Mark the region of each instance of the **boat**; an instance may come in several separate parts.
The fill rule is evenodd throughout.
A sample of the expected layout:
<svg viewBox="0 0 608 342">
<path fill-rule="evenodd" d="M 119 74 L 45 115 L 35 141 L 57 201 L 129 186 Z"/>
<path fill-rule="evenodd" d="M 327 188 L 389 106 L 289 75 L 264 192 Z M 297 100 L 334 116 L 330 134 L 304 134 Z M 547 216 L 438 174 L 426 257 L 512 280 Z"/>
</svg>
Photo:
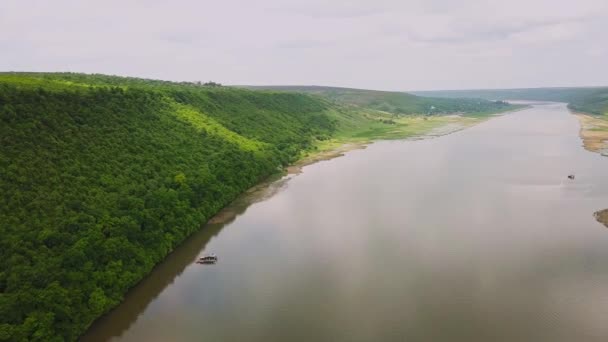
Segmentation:
<svg viewBox="0 0 608 342">
<path fill-rule="evenodd" d="M 196 262 L 196 263 L 201 264 L 213 264 L 217 263 L 218 259 L 218 257 L 214 254 L 209 254 L 211 255 L 207 255 L 200 257 L 199 258 Z"/>
<path fill-rule="evenodd" d="M 575 178 L 574 174 L 570 174 L 569 176 L 568 174 L 568 179 L 574 180 L 573 179 Z"/>
</svg>

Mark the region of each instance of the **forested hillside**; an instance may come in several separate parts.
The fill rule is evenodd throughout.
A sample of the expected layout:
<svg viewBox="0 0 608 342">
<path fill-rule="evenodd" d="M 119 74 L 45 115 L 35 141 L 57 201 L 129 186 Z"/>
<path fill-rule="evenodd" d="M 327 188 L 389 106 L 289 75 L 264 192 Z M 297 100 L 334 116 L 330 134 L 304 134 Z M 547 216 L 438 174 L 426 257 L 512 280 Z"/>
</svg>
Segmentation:
<svg viewBox="0 0 608 342">
<path fill-rule="evenodd" d="M 566 100 L 569 104 L 569 106 L 572 110 L 597 115 L 601 115 L 605 116 L 608 115 L 608 88 L 601 88 L 597 89 L 592 89 L 579 95 L 575 97 L 572 97 Z"/>
<path fill-rule="evenodd" d="M 269 94 L 229 89 L 197 89 L 176 85 L 169 93 L 131 86 L 84 86 L 12 75 L 0 76 L 0 167 L 2 171 L 0 182 L 0 266 L 0 339 L 22 340 L 75 339 L 92 320 L 120 301 L 123 294 L 179 243 L 222 207 L 244 190 L 296 158 L 299 151 L 310 146 L 314 138 L 330 135 L 335 125 L 324 113 L 324 104 L 309 97 L 296 94 Z"/>
<path fill-rule="evenodd" d="M 0 73 L 0 318 L 0 340 L 24 340 L 47 341 L 75 340 L 92 321 L 121 301 L 125 292 L 134 285 L 176 246 L 243 191 L 297 159 L 319 141 L 372 124 L 376 132 L 380 126 L 392 127 L 396 123 L 373 111 L 353 111 L 320 97 L 297 93 L 247 90 L 210 85 L 176 83 L 99 75 L 16 73 Z M 501 111 L 509 107 L 502 103 L 478 102 L 478 111 Z"/>
</svg>

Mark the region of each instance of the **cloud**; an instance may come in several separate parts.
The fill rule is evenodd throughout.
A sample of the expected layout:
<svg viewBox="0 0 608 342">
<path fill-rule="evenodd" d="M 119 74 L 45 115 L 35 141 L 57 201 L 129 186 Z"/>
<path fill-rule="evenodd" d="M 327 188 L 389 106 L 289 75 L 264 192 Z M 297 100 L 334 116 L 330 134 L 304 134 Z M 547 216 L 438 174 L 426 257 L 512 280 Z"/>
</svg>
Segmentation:
<svg viewBox="0 0 608 342">
<path fill-rule="evenodd" d="M 608 40 L 608 2 L 604 0 L 514 0 L 509 1 L 487 0 L 355 0 L 345 1 L 297 0 L 262 0 L 258 1 L 232 0 L 205 2 L 192 0 L 158 1 L 66 1 L 3 0 L 0 4 L 0 70 L 18 70 L 99 72 L 176 80 L 214 80 L 229 84 L 320 84 L 383 89 L 411 89 L 581 85 L 608 84 L 608 68 L 604 67 Z"/>
<path fill-rule="evenodd" d="M 393 19 L 398 24 L 385 28 L 384 33 L 391 35 L 401 34 L 416 42 L 454 44 L 487 41 L 503 41 L 516 36 L 525 36 L 530 33 L 540 33 L 544 31 L 548 34 L 547 39 L 556 40 L 556 34 L 560 34 L 565 37 L 571 37 L 576 34 L 580 33 L 582 25 L 589 18 L 578 16 L 580 17 L 544 18 L 519 19 L 495 17 L 481 17 L 473 16 L 469 13 L 463 17 L 443 13 L 418 16 L 403 22 Z"/>
<path fill-rule="evenodd" d="M 321 48 L 325 48 L 333 46 L 336 42 L 327 41 L 313 40 L 289 40 L 285 41 L 282 41 L 276 44 L 276 47 L 283 49 L 308 49 Z"/>
<path fill-rule="evenodd" d="M 315 18 L 322 18 L 343 19 L 374 16 L 391 11 L 391 6 L 384 1 L 364 2 L 335 0 L 331 2 L 312 0 L 308 1 L 295 2 L 283 4 L 275 9 L 288 15 L 300 15 Z"/>
</svg>

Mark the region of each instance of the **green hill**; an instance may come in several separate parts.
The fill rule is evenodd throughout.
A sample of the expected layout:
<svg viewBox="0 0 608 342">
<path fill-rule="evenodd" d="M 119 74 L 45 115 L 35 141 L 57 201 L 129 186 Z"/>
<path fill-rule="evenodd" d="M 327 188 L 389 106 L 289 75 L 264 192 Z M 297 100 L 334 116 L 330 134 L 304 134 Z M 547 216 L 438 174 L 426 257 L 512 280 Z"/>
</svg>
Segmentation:
<svg viewBox="0 0 608 342">
<path fill-rule="evenodd" d="M 0 73 L 0 80 L 0 333 L 0 340 L 23 340 L 46 341 L 74 340 L 98 317 L 119 303 L 127 290 L 133 286 L 182 241 L 246 189 L 291 163 L 329 139 L 352 138 L 402 137 L 441 124 L 441 120 L 406 119 L 374 110 L 380 104 L 363 102 L 355 108 L 321 96 L 291 92 L 263 91 L 108 76 L 64 73 Z M 503 111 L 512 107 L 505 104 L 479 101 L 477 111 Z M 420 111 L 430 104 L 440 108 L 444 101 L 425 100 L 410 107 Z M 407 108 L 409 95 L 400 95 L 399 99 L 389 103 L 397 108 Z M 451 111 L 460 111 L 462 107 L 454 106 Z"/>
<path fill-rule="evenodd" d="M 477 113 L 491 111 L 495 111 L 497 104 L 487 100 L 462 98 L 458 99 L 442 98 L 438 97 L 432 98 L 414 95 L 402 92 L 396 92 L 369 90 L 348 88 L 313 86 L 249 86 L 248 89 L 259 89 L 312 94 L 323 97 L 335 103 L 346 105 L 352 105 L 387 112 L 397 114 L 439 114 L 462 113 Z"/>
<path fill-rule="evenodd" d="M 315 139 L 331 135 L 336 125 L 326 114 L 327 106 L 315 99 L 297 94 L 272 94 L 242 90 L 158 84 L 145 85 L 119 78 L 44 76 L 46 75 L 0 75 L 0 166 L 3 171 L 0 180 L 0 323 L 0 339 L 21 340 L 75 339 L 94 319 L 119 302 L 125 292 L 186 237 L 243 191 L 297 158 L 300 151 L 310 147 Z"/>
</svg>

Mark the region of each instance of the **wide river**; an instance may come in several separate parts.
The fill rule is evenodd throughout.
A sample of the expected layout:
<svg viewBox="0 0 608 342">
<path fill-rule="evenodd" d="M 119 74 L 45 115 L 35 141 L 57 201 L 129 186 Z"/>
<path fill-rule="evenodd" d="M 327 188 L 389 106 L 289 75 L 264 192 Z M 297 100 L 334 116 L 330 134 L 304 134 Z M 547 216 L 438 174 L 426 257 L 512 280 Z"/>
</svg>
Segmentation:
<svg viewBox="0 0 608 342">
<path fill-rule="evenodd" d="M 591 216 L 594 211 L 608 207 L 608 158 L 584 150 L 578 137 L 579 125 L 563 104 L 537 104 L 532 108 L 498 117 L 457 133 L 429 140 L 380 142 L 338 158 L 304 167 L 302 175 L 290 176 L 270 185 L 256 202 L 234 206 L 239 215 L 229 222 L 208 225 L 184 244 L 128 295 L 123 304 L 96 323 L 84 337 L 84 341 L 292 341 L 608 341 L 608 230 Z M 217 253 L 220 261 L 215 265 L 198 265 L 193 262 L 201 253 Z M 576 180 L 565 177 L 574 172 Z"/>
</svg>

